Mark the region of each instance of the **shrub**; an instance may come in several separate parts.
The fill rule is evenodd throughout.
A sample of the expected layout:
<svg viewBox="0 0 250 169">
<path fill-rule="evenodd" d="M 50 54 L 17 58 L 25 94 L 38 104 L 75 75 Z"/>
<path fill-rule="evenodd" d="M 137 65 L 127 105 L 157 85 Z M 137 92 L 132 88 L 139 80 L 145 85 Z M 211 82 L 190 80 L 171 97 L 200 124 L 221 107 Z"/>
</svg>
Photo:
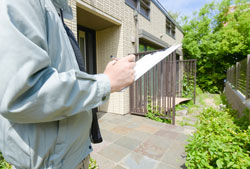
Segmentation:
<svg viewBox="0 0 250 169">
<path fill-rule="evenodd" d="M 186 165 L 189 168 L 231 168 L 229 169 L 238 168 L 245 169 L 249 168 L 250 164 L 250 156 L 249 158 L 250 150 L 250 127 L 243 129 L 239 126 L 234 123 L 235 118 L 230 115 L 230 109 L 225 109 L 224 111 L 220 111 L 210 108 L 203 111 L 200 116 L 200 124 L 197 128 L 197 132 L 189 139 L 189 143 L 186 147 L 187 156 Z"/>
</svg>

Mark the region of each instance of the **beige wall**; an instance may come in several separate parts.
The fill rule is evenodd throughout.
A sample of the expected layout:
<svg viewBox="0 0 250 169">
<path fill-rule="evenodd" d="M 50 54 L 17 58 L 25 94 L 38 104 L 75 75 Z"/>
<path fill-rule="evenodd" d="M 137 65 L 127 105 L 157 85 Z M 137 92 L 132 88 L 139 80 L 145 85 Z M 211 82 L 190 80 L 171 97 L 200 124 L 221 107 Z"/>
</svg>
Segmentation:
<svg viewBox="0 0 250 169">
<path fill-rule="evenodd" d="M 68 4 L 72 7 L 73 17 L 73 19 L 71 20 L 66 20 L 65 18 L 65 22 L 69 27 L 75 35 L 76 38 L 77 36 L 77 26 L 76 22 L 77 24 L 76 9 L 76 0 L 68 0 Z"/>
<path fill-rule="evenodd" d="M 104 15 L 120 22 L 122 24 L 119 26 L 113 26 L 109 28 L 102 30 L 96 31 L 96 39 L 97 61 L 97 72 L 101 74 L 104 70 L 106 65 L 110 60 L 110 55 L 119 57 L 123 57 L 130 53 L 135 53 L 135 45 L 134 41 L 136 36 L 136 31 L 134 17 L 134 11 L 132 8 L 125 4 L 125 0 L 81 0 L 81 2 L 85 2 L 82 5 L 86 4 L 95 14 L 95 11 L 101 11 Z M 183 36 L 180 31 L 176 27 L 176 40 L 170 37 L 166 33 L 166 17 L 151 1 L 151 6 L 150 21 L 143 16 L 139 15 L 139 29 L 144 29 L 144 30 L 161 39 L 169 44 L 173 44 L 176 41 L 181 42 Z M 105 104 L 99 107 L 99 110 L 102 111 L 114 113 L 125 114 L 129 112 L 129 90 L 127 89 L 121 92 L 111 94 L 109 101 Z M 76 8 L 76 0 L 70 0 L 69 3 L 73 8 L 74 18 L 72 21 L 65 22 L 72 28 L 75 35 L 77 31 Z M 100 15 L 100 12 L 97 14 Z"/>
<path fill-rule="evenodd" d="M 166 17 L 163 13 L 155 4 L 151 2 L 150 6 L 151 10 L 150 15 L 150 20 L 141 15 L 139 15 L 139 29 L 143 29 L 148 32 L 160 39 L 166 42 L 170 45 L 172 45 L 177 42 L 180 43 L 181 43 L 183 38 L 183 34 L 176 26 L 176 35 L 175 39 L 174 39 L 166 33 Z"/>
<path fill-rule="evenodd" d="M 110 60 L 110 55 L 116 56 L 120 57 L 123 56 L 123 34 L 122 30 L 123 30 L 122 26 L 114 26 L 107 29 L 99 31 L 96 32 L 97 48 L 97 72 L 101 74 L 104 70 L 106 65 Z M 126 93 L 129 91 L 124 91 L 122 92 L 114 93 L 110 95 L 110 99 L 103 105 L 99 107 L 99 110 L 102 111 L 114 113 L 124 114 L 128 112 L 128 110 L 125 101 Z"/>
</svg>

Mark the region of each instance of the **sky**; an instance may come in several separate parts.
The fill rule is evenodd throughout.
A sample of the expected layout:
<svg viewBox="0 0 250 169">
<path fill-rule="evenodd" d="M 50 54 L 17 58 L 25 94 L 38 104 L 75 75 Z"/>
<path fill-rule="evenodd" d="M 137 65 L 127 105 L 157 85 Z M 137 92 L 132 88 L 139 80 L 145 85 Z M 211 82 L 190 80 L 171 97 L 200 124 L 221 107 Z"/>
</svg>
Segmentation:
<svg viewBox="0 0 250 169">
<path fill-rule="evenodd" d="M 158 0 L 165 8 L 168 11 L 175 12 L 179 12 L 181 15 L 186 16 L 192 16 L 192 14 L 195 10 L 196 11 L 198 12 L 204 5 L 213 1 L 213 0 Z M 221 0 L 215 0 L 217 2 L 221 2 Z"/>
</svg>

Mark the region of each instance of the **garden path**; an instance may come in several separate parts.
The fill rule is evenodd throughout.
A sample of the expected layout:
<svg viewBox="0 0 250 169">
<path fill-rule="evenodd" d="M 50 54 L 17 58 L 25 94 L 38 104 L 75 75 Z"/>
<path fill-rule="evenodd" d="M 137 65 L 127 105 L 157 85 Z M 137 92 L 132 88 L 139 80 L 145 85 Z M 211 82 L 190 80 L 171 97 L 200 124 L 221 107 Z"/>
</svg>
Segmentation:
<svg viewBox="0 0 250 169">
<path fill-rule="evenodd" d="M 188 125 L 187 127 L 175 126 L 158 122 L 142 117 L 128 114 L 123 116 L 109 113 L 104 113 L 98 112 L 101 131 L 104 141 L 100 144 L 93 145 L 94 150 L 91 154 L 91 157 L 98 162 L 97 163 L 100 169 L 176 169 L 185 168 L 185 145 L 187 144 L 186 140 L 193 130 Z"/>
<path fill-rule="evenodd" d="M 185 147 L 187 143 L 187 138 L 195 132 L 195 126 L 197 122 L 198 116 L 203 109 L 210 107 L 219 108 L 220 96 L 213 94 L 204 93 L 197 95 L 196 104 L 183 109 L 184 113 L 176 116 L 177 123 L 176 126 L 151 120 L 144 117 L 127 114 L 127 115 L 121 115 L 99 112 L 98 115 L 101 131 L 104 141 L 100 144 L 93 145 L 94 150 L 91 154 L 91 157 L 98 162 L 97 163 L 100 169 L 181 169 L 185 168 L 185 162 L 186 158 Z"/>
</svg>

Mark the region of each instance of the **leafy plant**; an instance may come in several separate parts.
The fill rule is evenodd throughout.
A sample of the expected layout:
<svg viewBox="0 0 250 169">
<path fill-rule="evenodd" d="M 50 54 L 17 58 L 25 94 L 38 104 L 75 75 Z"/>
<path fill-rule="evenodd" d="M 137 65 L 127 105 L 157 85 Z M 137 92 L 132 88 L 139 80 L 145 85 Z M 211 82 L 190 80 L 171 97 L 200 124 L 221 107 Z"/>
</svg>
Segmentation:
<svg viewBox="0 0 250 169">
<path fill-rule="evenodd" d="M 1 151 L 0 154 L 0 169 L 11 169 L 11 165 L 6 162 L 3 157 Z"/>
<path fill-rule="evenodd" d="M 184 71 L 183 76 L 182 84 L 183 88 L 182 97 L 189 98 L 193 98 L 194 94 L 193 96 L 194 92 L 194 79 L 193 75 L 189 75 L 185 72 Z"/>
<path fill-rule="evenodd" d="M 88 169 L 98 169 L 99 168 L 97 164 L 96 160 L 95 160 L 91 158 L 90 157 L 89 165 Z"/>
<path fill-rule="evenodd" d="M 199 117 L 200 124 L 197 128 L 197 132 L 189 139 L 189 143 L 186 147 L 187 156 L 186 165 L 189 168 L 227 168 L 240 168 L 245 169 L 249 168 L 250 164 L 250 156 L 249 158 L 250 150 L 250 127 L 243 129 L 239 126 L 235 124 L 235 118 L 230 115 L 229 108 L 222 111 L 215 110 L 215 109 L 210 108 L 204 110 L 200 115 L 200 119 Z"/>
<path fill-rule="evenodd" d="M 147 111 L 146 116 L 147 118 L 160 122 L 165 123 L 169 123 L 167 124 L 171 123 L 171 120 L 166 118 L 167 117 L 164 113 L 160 113 L 158 110 L 158 107 L 157 106 L 153 107 L 152 104 L 151 99 L 149 96 L 148 98 Z"/>
</svg>

